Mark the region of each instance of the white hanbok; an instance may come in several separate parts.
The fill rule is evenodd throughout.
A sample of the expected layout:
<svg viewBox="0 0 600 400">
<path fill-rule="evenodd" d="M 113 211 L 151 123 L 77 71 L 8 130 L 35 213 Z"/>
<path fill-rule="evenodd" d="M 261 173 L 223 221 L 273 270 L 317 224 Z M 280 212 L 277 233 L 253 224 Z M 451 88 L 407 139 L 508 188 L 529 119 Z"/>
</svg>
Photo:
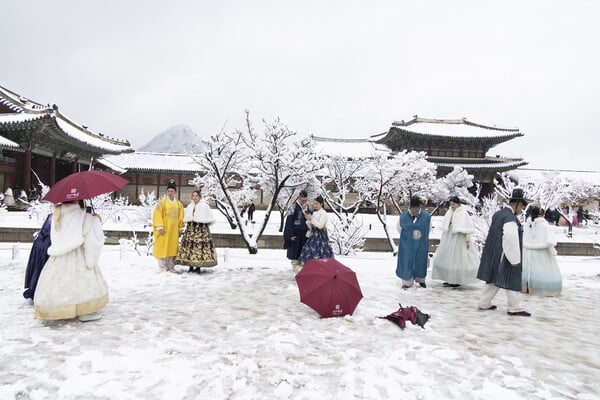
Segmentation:
<svg viewBox="0 0 600 400">
<path fill-rule="evenodd" d="M 108 288 L 105 280 L 98 266 L 98 262 L 104 242 L 104 237 L 100 220 L 96 217 L 82 210 L 77 203 L 68 203 L 60 206 L 59 215 L 55 214 L 51 230 L 51 245 L 48 249 L 49 258 L 40 276 L 34 298 L 35 318 L 47 320 L 68 319 L 95 312 L 103 308 L 108 302 Z"/>
<path fill-rule="evenodd" d="M 440 279 L 451 284 L 468 284 L 477 282 L 477 274 L 479 263 L 479 257 L 471 240 L 470 236 L 475 230 L 471 217 L 462 205 L 455 210 L 449 209 L 445 216 L 443 224 L 443 231 L 440 243 L 434 254 L 432 265 L 432 279 Z M 467 241 L 469 241 L 469 248 L 467 248 Z"/>
<path fill-rule="evenodd" d="M 523 239 L 523 256 L 522 291 L 525 293 L 535 294 L 545 296 L 555 296 L 560 294 L 562 290 L 562 277 L 559 266 L 556 259 L 556 251 L 554 247 L 556 244 L 556 240 L 549 228 L 548 222 L 544 218 L 538 217 L 533 222 L 528 220 L 524 226 Z"/>
</svg>

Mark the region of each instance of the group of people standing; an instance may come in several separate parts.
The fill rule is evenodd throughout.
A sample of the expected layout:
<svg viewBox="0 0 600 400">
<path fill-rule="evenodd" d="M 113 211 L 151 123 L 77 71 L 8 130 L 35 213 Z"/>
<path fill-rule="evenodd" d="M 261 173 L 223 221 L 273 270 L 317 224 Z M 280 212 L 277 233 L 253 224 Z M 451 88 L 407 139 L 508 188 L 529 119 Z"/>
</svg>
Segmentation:
<svg viewBox="0 0 600 400">
<path fill-rule="evenodd" d="M 562 278 L 556 258 L 556 242 L 540 207 L 531 207 L 524 229 L 518 217 L 529 202 L 521 189 L 515 189 L 508 201 L 508 206 L 494 213 L 480 260 L 473 244 L 474 225 L 470 215 L 458 197 L 452 197 L 442 225 L 443 231 L 439 246 L 433 255 L 432 268 L 433 279 L 444 280 L 444 286 L 453 288 L 473 283 L 478 279 L 487 283 L 478 305 L 479 310 L 493 310 L 498 307 L 491 302 L 501 287 L 506 290 L 509 315 L 530 316 L 519 304 L 519 292 L 553 296 L 561 293 Z M 34 300 L 35 318 L 52 320 L 75 318 L 86 321 L 99 318 L 97 312 L 108 303 L 108 287 L 97 265 L 104 242 L 100 217 L 81 200 L 56 204 L 34 241 L 27 268 L 24 297 Z M 192 193 L 190 202 L 185 209 L 176 196 L 176 186 L 172 182 L 167 185 L 166 196 L 158 202 L 153 212 L 154 257 L 158 260 L 159 270 L 180 273 L 174 265 L 188 266 L 190 272 L 200 272 L 200 268 L 217 266 L 217 257 L 209 226 L 215 221 L 211 209 L 198 190 Z M 327 214 L 322 196 L 317 196 L 309 207 L 307 191 L 302 190 L 286 216 L 284 231 L 284 248 L 295 269 L 300 270 L 309 259 L 334 258 L 327 231 Z M 400 232 L 396 273 L 402 281 L 402 289 L 408 289 L 416 283 L 424 289 L 429 261 L 429 236 L 431 216 L 422 206 L 421 198 L 411 197 L 408 210 L 401 214 L 397 224 Z"/>
<path fill-rule="evenodd" d="M 523 229 L 518 217 L 529 202 L 521 189 L 515 189 L 508 201 L 508 206 L 496 212 L 493 216 L 480 259 L 474 246 L 472 236 L 475 232 L 473 221 L 457 196 L 449 199 L 449 208 L 444 218 L 440 243 L 433 256 L 432 267 L 432 278 L 443 280 L 443 286 L 453 288 L 483 280 L 487 284 L 477 306 L 481 310 L 493 310 L 498 307 L 490 303 L 500 288 L 506 289 L 508 303 L 507 314 L 517 316 L 531 316 L 519 305 L 519 292 L 552 296 L 560 294 L 562 287 L 562 278 L 556 258 L 555 240 L 544 217 L 544 211 L 539 207 L 533 206 Z M 421 200 L 417 196 L 410 198 L 409 209 L 400 216 L 398 226 L 400 233 L 396 274 L 402 281 L 402 289 L 409 289 L 415 281 L 422 287 L 426 287 L 425 279 L 429 262 L 429 236 L 431 215 L 422 208 Z"/>
<path fill-rule="evenodd" d="M 102 317 L 98 312 L 108 303 L 108 287 L 99 267 L 98 262 L 104 243 L 101 217 L 93 211 L 92 207 L 87 207 L 84 200 L 57 203 L 44 222 L 33 243 L 26 271 L 24 297 L 33 301 L 36 319 L 57 320 L 77 318 L 81 321 L 92 321 Z M 215 221 L 208 204 L 203 200 L 199 191 L 193 191 L 189 205 L 184 209 L 180 201 L 175 198 L 176 190 L 174 183 L 168 183 L 166 196 L 157 203 L 153 213 L 153 232 L 155 236 L 153 254 L 158 260 L 160 271 L 164 270 L 179 273 L 173 266 L 177 264 L 189 266 L 190 272 L 199 272 L 201 267 L 211 267 L 217 265 L 216 252 L 208 226 Z M 179 234 L 183 235 L 179 244 Z"/>
<path fill-rule="evenodd" d="M 182 203 L 176 198 L 176 185 L 171 181 L 167 186 L 166 196 L 158 202 L 153 212 L 153 234 L 154 240 L 153 255 L 158 261 L 159 271 L 180 272 L 175 268 L 175 264 L 189 267 L 189 272 L 200 272 L 202 268 L 217 266 L 217 258 L 216 251 L 209 227 L 215 220 L 209 205 L 202 197 L 201 193 L 198 189 L 192 193 L 190 203 L 184 208 Z"/>
<path fill-rule="evenodd" d="M 283 247 L 287 250 L 287 257 L 291 262 L 294 268 L 299 271 L 306 262 L 311 259 L 322 259 L 334 257 L 327 232 L 327 213 L 324 208 L 324 200 L 322 196 L 317 196 L 314 200 L 311 207 L 308 206 L 308 195 L 306 190 L 301 190 L 296 201 L 290 208 L 286 217 L 284 227 L 284 243 Z"/>
</svg>

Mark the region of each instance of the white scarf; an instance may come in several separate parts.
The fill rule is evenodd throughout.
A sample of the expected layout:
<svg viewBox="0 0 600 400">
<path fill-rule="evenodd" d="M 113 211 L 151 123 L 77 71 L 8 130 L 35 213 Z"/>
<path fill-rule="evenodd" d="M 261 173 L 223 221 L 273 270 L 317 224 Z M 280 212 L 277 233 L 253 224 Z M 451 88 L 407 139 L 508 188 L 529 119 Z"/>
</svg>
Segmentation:
<svg viewBox="0 0 600 400">
<path fill-rule="evenodd" d="M 200 199 L 199 203 L 195 203 L 192 200 L 186 207 L 184 211 L 184 222 L 194 222 L 199 223 L 212 224 L 215 220 L 212 212 L 208 204 L 204 199 Z"/>
<path fill-rule="evenodd" d="M 446 214 L 444 219 L 443 226 L 444 231 L 448 231 L 451 225 L 452 232 L 457 233 L 471 234 L 475 232 L 475 229 L 471 217 L 467 211 L 464 206 L 460 206 L 455 210 L 449 209 Z"/>
</svg>

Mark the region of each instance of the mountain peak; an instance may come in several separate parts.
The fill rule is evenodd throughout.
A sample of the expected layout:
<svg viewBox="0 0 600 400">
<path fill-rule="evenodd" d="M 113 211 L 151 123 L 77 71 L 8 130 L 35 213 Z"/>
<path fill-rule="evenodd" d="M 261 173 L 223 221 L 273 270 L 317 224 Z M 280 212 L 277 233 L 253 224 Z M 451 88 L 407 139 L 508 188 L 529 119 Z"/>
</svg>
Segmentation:
<svg viewBox="0 0 600 400">
<path fill-rule="evenodd" d="M 185 154 L 191 151 L 198 151 L 193 149 L 202 150 L 204 146 L 200 138 L 189 126 L 181 124 L 182 125 L 176 125 L 160 133 L 153 138 L 146 144 L 140 147 L 137 151 Z"/>
</svg>

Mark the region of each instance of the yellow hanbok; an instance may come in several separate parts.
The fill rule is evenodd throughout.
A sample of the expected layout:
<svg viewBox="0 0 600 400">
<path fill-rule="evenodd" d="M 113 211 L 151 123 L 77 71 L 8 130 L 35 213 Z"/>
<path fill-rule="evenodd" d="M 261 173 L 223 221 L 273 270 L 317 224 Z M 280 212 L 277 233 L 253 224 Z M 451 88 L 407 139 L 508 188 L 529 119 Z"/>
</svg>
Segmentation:
<svg viewBox="0 0 600 400">
<path fill-rule="evenodd" d="M 184 208 L 181 202 L 176 199 L 172 202 L 166 197 L 158 201 L 153 213 L 153 229 L 154 239 L 153 256 L 158 259 L 176 256 L 178 251 L 178 243 L 180 228 L 183 227 Z M 163 227 L 164 231 L 162 236 L 156 227 Z"/>
</svg>

